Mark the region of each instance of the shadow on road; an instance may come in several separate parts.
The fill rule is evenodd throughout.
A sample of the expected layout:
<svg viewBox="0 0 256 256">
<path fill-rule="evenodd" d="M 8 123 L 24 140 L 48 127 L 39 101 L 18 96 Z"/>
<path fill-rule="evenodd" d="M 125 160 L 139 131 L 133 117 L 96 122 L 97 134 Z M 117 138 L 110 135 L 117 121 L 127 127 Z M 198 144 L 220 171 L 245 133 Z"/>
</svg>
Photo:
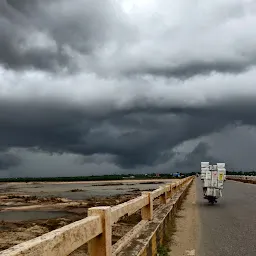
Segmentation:
<svg viewBox="0 0 256 256">
<path fill-rule="evenodd" d="M 218 203 L 213 205 L 207 202 L 208 201 L 203 202 L 199 201 L 201 202 L 197 202 L 196 205 L 200 208 L 205 208 L 209 207 L 214 209 L 215 208 L 219 209 L 221 208 L 225 208 L 225 204 L 222 202 L 218 202 Z"/>
</svg>

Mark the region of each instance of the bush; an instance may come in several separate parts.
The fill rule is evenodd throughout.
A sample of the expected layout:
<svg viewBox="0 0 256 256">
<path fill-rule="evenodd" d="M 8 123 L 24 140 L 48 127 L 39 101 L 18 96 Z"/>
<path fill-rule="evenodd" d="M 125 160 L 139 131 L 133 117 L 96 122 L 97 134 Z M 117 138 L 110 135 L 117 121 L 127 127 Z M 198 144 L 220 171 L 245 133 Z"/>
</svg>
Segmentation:
<svg viewBox="0 0 256 256">
<path fill-rule="evenodd" d="M 160 256 L 168 256 L 168 250 L 164 245 L 163 247 L 162 245 L 158 247 L 157 251 L 157 255 Z"/>
</svg>

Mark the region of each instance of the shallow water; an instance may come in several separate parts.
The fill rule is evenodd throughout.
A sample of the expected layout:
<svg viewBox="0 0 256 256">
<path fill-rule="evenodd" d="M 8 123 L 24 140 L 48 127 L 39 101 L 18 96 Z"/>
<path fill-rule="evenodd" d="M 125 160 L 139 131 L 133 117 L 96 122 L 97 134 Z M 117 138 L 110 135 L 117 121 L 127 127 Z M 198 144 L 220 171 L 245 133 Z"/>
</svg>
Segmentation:
<svg viewBox="0 0 256 256">
<path fill-rule="evenodd" d="M 47 219 L 54 218 L 63 217 L 70 214 L 68 212 L 58 211 L 13 211 L 11 212 L 0 212 L 0 221 L 26 221 L 30 220 Z"/>
</svg>

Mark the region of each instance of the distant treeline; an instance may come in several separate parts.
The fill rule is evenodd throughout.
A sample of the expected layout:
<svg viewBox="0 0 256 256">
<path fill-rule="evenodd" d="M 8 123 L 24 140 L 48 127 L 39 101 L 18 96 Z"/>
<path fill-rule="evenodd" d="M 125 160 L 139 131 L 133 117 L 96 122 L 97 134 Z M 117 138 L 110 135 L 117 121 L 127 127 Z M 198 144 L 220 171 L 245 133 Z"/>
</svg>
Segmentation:
<svg viewBox="0 0 256 256">
<path fill-rule="evenodd" d="M 76 181 L 103 181 L 114 180 L 135 179 L 165 179 L 178 178 L 171 173 L 169 174 L 147 174 L 149 175 L 141 174 L 137 174 L 115 175 L 111 175 L 91 176 L 87 176 L 65 177 L 28 177 L 8 178 L 0 178 L 0 182 L 55 182 Z M 194 172 L 192 173 L 180 173 L 181 177 L 185 177 L 197 174 Z"/>
</svg>

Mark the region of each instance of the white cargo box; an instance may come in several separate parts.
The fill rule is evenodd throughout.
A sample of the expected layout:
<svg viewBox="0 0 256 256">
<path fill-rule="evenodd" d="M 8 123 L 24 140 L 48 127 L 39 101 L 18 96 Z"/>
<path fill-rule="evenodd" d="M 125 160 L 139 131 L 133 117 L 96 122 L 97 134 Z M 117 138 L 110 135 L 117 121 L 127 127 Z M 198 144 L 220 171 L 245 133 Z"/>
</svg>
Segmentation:
<svg viewBox="0 0 256 256">
<path fill-rule="evenodd" d="M 210 165 L 209 168 L 211 171 L 214 170 L 214 166 L 212 165 Z"/>
<path fill-rule="evenodd" d="M 216 180 L 217 182 L 218 178 L 218 171 L 213 171 L 211 172 L 212 174 L 212 180 Z"/>
<path fill-rule="evenodd" d="M 208 162 L 201 162 L 201 167 L 209 167 L 210 163 Z"/>
<path fill-rule="evenodd" d="M 226 173 L 226 169 L 224 168 L 220 168 L 222 167 L 218 168 L 218 171 L 222 171 Z"/>
<path fill-rule="evenodd" d="M 224 185 L 224 181 L 218 181 L 218 187 L 219 189 L 223 189 Z"/>
<path fill-rule="evenodd" d="M 212 172 L 210 171 L 206 171 L 205 174 L 205 179 L 210 180 L 212 179 Z"/>
<path fill-rule="evenodd" d="M 206 196 L 214 196 L 214 189 L 212 188 L 207 188 L 206 193 L 205 192 Z"/>
<path fill-rule="evenodd" d="M 225 163 L 217 163 L 217 167 L 220 168 L 225 168 Z"/>
<path fill-rule="evenodd" d="M 205 178 L 205 172 L 202 172 L 201 175 L 201 180 L 204 180 Z"/>
<path fill-rule="evenodd" d="M 205 167 L 201 168 L 201 180 L 204 180 L 206 176 L 206 172 L 209 171 L 209 167 Z"/>
<path fill-rule="evenodd" d="M 218 198 L 222 196 L 221 190 L 219 189 L 214 188 L 214 196 Z"/>
<path fill-rule="evenodd" d="M 203 183 L 203 187 L 211 187 L 211 180 L 207 179 L 204 179 Z"/>
<path fill-rule="evenodd" d="M 212 171 L 212 175 L 211 184 L 212 187 L 218 188 L 218 171 Z"/>
</svg>

